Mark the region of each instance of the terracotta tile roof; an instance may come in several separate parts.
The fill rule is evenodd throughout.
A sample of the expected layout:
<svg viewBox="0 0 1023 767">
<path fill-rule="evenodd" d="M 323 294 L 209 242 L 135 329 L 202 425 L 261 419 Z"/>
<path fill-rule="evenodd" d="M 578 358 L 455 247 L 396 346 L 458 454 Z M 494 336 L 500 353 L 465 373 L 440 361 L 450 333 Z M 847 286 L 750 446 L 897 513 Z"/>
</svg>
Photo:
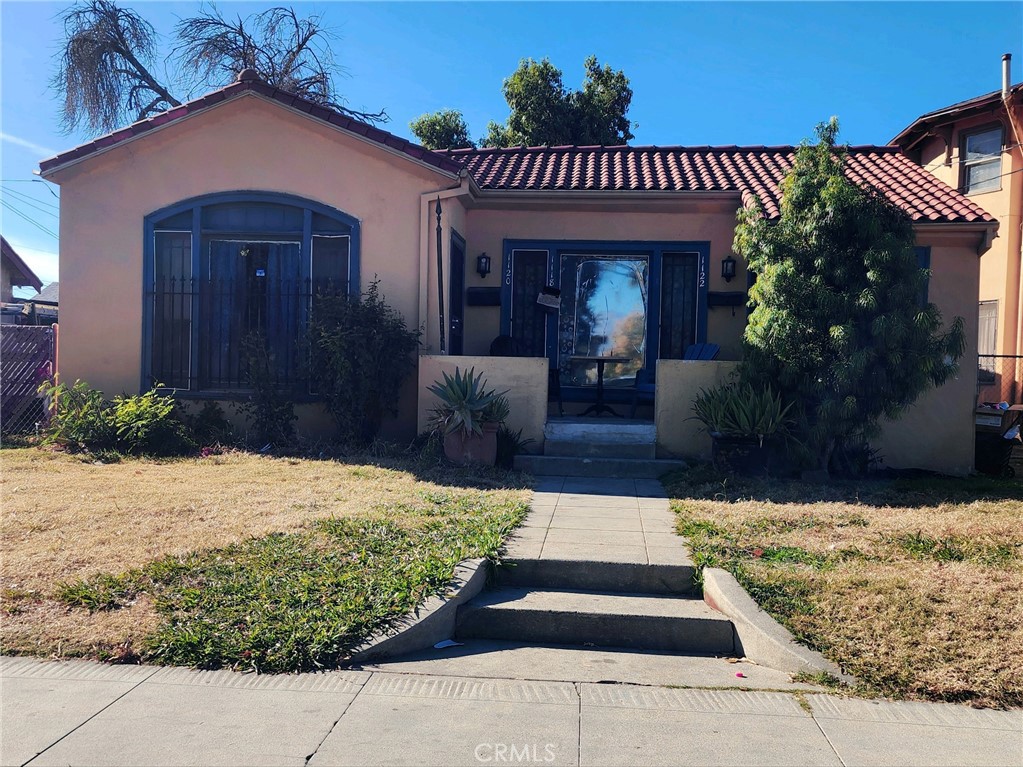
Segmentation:
<svg viewBox="0 0 1023 767">
<path fill-rule="evenodd" d="M 461 166 L 448 158 L 374 126 L 356 120 L 333 110 L 267 84 L 256 77 L 252 69 L 241 72 L 236 82 L 189 102 L 96 139 L 40 162 L 40 170 L 43 175 L 71 162 L 78 160 L 159 127 L 204 110 L 247 92 L 256 93 L 389 148 L 405 154 L 414 159 L 449 173 L 457 174 Z"/>
<path fill-rule="evenodd" d="M 558 191 L 736 192 L 747 205 L 755 195 L 771 218 L 780 215 L 779 183 L 794 162 L 795 146 L 608 147 L 582 147 L 569 146 L 445 151 L 440 153 L 463 164 L 482 190 Z M 845 171 L 848 178 L 862 187 L 874 186 L 909 214 L 915 222 L 994 222 L 983 209 L 902 155 L 897 147 L 858 146 L 850 148 Z"/>
</svg>

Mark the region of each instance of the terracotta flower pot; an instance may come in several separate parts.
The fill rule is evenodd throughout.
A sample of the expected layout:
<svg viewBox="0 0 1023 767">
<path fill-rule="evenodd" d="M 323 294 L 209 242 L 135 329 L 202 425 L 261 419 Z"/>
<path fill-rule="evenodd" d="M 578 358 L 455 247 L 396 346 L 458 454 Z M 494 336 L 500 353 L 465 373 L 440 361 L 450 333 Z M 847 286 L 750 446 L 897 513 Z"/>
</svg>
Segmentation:
<svg viewBox="0 0 1023 767">
<path fill-rule="evenodd" d="M 492 423 L 483 424 L 483 435 L 467 434 L 461 430 L 444 435 L 444 452 L 447 459 L 459 465 L 480 464 L 478 465 L 495 466 L 497 454 L 497 440 L 498 424 Z"/>
</svg>

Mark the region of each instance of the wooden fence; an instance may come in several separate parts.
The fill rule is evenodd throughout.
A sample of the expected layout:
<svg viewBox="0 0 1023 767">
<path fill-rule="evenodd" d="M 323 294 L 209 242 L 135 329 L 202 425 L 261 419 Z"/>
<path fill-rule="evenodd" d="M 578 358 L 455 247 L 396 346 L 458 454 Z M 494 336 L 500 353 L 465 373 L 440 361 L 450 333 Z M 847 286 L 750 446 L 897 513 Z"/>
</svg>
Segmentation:
<svg viewBox="0 0 1023 767">
<path fill-rule="evenodd" d="M 46 403 L 37 391 L 40 383 L 52 376 L 55 368 L 57 327 L 0 325 L 0 434 L 18 434 L 31 433 L 47 419 Z"/>
</svg>

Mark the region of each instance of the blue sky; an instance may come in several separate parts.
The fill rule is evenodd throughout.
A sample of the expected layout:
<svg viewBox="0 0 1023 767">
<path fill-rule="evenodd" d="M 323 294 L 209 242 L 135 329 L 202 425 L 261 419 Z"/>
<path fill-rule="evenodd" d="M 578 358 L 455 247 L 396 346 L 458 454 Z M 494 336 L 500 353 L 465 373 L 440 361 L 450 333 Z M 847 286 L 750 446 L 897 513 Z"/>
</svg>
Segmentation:
<svg viewBox="0 0 1023 767">
<path fill-rule="evenodd" d="M 294 3 L 300 13 L 319 13 L 338 36 L 335 55 L 349 75 L 339 83 L 351 106 L 372 111 L 385 107 L 392 119 L 384 128 L 409 138 L 408 121 L 425 112 L 449 107 L 463 110 L 474 138 L 484 133 L 487 120 L 507 117 L 500 85 L 523 57 L 548 57 L 564 71 L 567 86 L 580 85 L 583 59 L 590 54 L 626 73 L 634 90 L 631 119 L 638 124 L 634 144 L 791 144 L 811 134 L 815 123 L 838 114 L 845 142 L 884 144 L 921 113 L 1000 88 L 1001 54 L 1013 53 L 1014 83 L 1023 80 L 1023 2 L 721 3 L 500 3 Z M 83 134 L 63 135 L 58 126 L 58 102 L 47 87 L 63 32 L 58 17 L 66 3 L 0 1 L 0 124 L 3 184 L 0 229 L 46 282 L 57 278 L 58 188 L 31 179 L 39 159 L 92 138 Z M 194 14 L 198 2 L 126 2 L 168 36 L 178 18 Z M 224 13 L 245 15 L 276 3 L 220 2 Z"/>
</svg>

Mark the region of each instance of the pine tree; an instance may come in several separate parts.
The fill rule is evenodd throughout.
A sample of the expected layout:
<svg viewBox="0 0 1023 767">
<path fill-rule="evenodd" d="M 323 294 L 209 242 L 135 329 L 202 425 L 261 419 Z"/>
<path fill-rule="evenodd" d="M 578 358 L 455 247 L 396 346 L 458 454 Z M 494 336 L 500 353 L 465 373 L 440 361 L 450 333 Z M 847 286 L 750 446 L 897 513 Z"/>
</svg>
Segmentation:
<svg viewBox="0 0 1023 767">
<path fill-rule="evenodd" d="M 777 387 L 799 410 L 804 441 L 817 468 L 827 470 L 836 448 L 848 448 L 876 435 L 882 418 L 895 419 L 929 387 L 939 386 L 955 374 L 965 346 L 962 317 L 944 328 L 939 310 L 925 300 L 928 272 L 918 266 L 912 224 L 907 215 L 877 191 L 857 187 L 842 174 L 848 150 L 836 144 L 839 123 L 833 118 L 817 127 L 817 144 L 803 143 L 796 153 L 794 165 L 782 183 L 781 217 L 773 223 L 755 206 L 740 212 L 734 244 L 757 278 L 750 292 L 751 311 L 745 333 L 744 378 Z"/>
</svg>

